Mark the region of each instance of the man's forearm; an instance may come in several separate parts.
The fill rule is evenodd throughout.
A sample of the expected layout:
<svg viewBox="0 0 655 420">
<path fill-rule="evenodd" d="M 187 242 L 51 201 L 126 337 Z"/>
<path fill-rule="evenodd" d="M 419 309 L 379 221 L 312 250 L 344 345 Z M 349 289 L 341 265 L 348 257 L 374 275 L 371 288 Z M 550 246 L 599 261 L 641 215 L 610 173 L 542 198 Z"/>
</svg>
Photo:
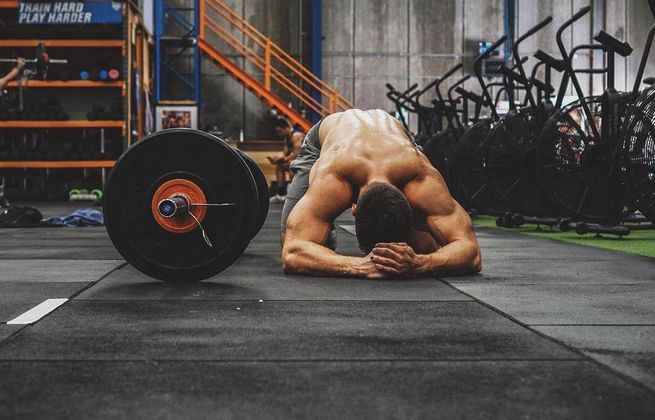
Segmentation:
<svg viewBox="0 0 655 420">
<path fill-rule="evenodd" d="M 458 240 L 449 244 L 430 254 L 420 255 L 421 261 L 421 272 L 426 274 L 435 275 L 463 274 L 477 272 L 481 271 L 481 257 L 479 247 L 475 244 L 467 240 Z"/>
<path fill-rule="evenodd" d="M 283 268 L 286 273 L 332 276 L 366 277 L 367 273 L 365 269 L 366 262 L 365 258 L 346 256 L 340 255 L 328 248 L 310 241 L 298 241 L 294 244 L 285 244 L 282 257 Z"/>
<path fill-rule="evenodd" d="M 8 83 L 12 80 L 20 73 L 20 69 L 18 67 L 14 67 L 8 74 L 1 78 L 0 79 L 0 89 L 4 88 Z"/>
<path fill-rule="evenodd" d="M 298 155 L 298 153 L 293 152 L 289 154 L 284 156 L 283 159 L 286 163 L 289 163 L 296 159 Z"/>
</svg>

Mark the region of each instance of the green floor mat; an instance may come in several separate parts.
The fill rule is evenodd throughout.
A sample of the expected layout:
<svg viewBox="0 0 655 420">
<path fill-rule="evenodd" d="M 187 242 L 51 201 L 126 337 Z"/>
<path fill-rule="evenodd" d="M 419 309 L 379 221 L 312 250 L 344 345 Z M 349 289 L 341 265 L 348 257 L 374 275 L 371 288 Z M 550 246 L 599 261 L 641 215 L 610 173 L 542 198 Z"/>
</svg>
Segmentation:
<svg viewBox="0 0 655 420">
<path fill-rule="evenodd" d="M 500 228 L 496 226 L 496 217 L 490 216 L 478 216 L 473 219 L 474 225 L 484 227 L 490 227 L 501 230 L 534 236 L 553 239 L 576 244 L 595 247 L 651 257 L 655 257 L 655 231 L 633 231 L 627 236 L 620 238 L 609 235 L 598 237 L 592 234 L 580 235 L 572 231 L 568 232 L 562 232 L 556 226 L 552 231 L 547 227 L 543 227 L 538 231 L 534 225 L 527 225 L 517 228 Z"/>
</svg>

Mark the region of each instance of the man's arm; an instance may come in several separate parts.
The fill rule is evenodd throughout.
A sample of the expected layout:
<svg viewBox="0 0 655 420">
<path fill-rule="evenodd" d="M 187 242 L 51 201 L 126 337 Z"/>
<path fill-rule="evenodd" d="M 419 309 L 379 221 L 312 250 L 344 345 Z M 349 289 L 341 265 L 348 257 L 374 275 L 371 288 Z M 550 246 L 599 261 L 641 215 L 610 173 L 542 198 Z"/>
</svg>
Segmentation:
<svg viewBox="0 0 655 420">
<path fill-rule="evenodd" d="M 411 247 L 406 244 L 379 244 L 373 251 L 373 260 L 381 271 L 394 275 L 437 275 L 479 272 L 482 265 L 481 252 L 472 225 L 471 219 L 465 211 L 450 195 L 442 178 L 435 172 L 407 184 L 404 189 L 406 196 L 412 207 L 426 215 L 426 223 L 429 231 L 441 247 L 432 253 L 421 255 L 417 255 Z"/>
<path fill-rule="evenodd" d="M 324 245 L 332 228 L 332 223 L 337 216 L 350 206 L 352 199 L 352 190 L 349 184 L 334 175 L 317 173 L 314 177 L 314 181 L 305 195 L 296 205 L 289 216 L 282 251 L 282 266 L 285 273 L 314 275 L 380 278 L 385 276 L 375 268 L 370 256 L 364 257 L 355 257 L 339 255 Z"/>
<path fill-rule="evenodd" d="M 25 60 L 21 58 L 19 58 L 17 62 L 17 65 L 6 75 L 2 78 L 0 78 L 0 89 L 2 89 L 12 80 L 17 76 L 18 76 L 20 72 L 25 65 Z"/>
<path fill-rule="evenodd" d="M 289 163 L 296 159 L 298 155 L 302 145 L 305 135 L 299 132 L 292 133 L 291 141 L 292 145 L 293 145 L 291 149 L 287 149 L 285 145 L 285 153 L 283 158 L 282 158 L 285 163 Z"/>
</svg>

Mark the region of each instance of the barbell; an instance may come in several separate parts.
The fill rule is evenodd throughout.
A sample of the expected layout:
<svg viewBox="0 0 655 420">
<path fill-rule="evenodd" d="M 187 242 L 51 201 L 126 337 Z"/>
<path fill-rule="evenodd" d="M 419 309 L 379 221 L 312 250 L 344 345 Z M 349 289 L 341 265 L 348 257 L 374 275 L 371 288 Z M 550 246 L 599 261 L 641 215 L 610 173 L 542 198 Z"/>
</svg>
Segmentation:
<svg viewBox="0 0 655 420">
<path fill-rule="evenodd" d="M 113 244 L 126 261 L 140 271 L 152 277 L 167 281 L 196 281 L 214 276 L 234 263 L 243 253 L 251 240 L 261 229 L 268 213 L 268 183 L 263 173 L 254 160 L 216 136 L 197 130 L 176 128 L 159 131 L 137 142 L 119 158 L 109 174 L 105 187 L 103 205 L 106 229 Z"/>
<path fill-rule="evenodd" d="M 44 80 L 46 79 L 48 70 L 50 64 L 68 64 L 68 59 L 54 59 L 50 58 L 47 52 L 46 47 L 44 43 L 39 43 L 36 48 L 36 52 L 35 53 L 36 57 L 32 59 L 25 59 L 25 63 L 32 64 L 36 64 L 36 72 L 38 77 Z M 18 63 L 18 59 L 0 59 L 0 63 Z"/>
</svg>

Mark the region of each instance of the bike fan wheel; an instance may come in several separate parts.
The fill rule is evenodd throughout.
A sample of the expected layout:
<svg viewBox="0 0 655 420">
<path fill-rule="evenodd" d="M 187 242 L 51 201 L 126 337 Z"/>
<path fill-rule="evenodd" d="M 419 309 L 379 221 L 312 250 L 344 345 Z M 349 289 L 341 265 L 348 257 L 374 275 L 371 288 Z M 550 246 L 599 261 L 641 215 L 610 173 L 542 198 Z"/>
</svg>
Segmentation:
<svg viewBox="0 0 655 420">
<path fill-rule="evenodd" d="M 548 120 L 539 136 L 536 157 L 536 167 L 538 179 L 555 203 L 559 205 L 568 215 L 584 220 L 596 222 L 612 222 L 620 213 L 623 201 L 620 179 L 612 151 L 605 147 L 602 140 L 595 137 L 590 124 L 595 124 L 599 133 L 601 129 L 601 97 L 592 97 L 587 99 L 593 116 L 592 121 L 585 115 L 581 102 L 577 101 L 559 110 Z"/>
<path fill-rule="evenodd" d="M 499 206 L 488 185 L 486 174 L 486 139 L 492 127 L 496 124 L 496 120 L 489 118 L 480 121 L 469 128 L 457 143 L 452 169 L 453 179 L 462 195 L 463 205 L 469 209 L 476 209 L 481 212 L 492 213 L 501 213 L 505 210 Z"/>
<path fill-rule="evenodd" d="M 486 168 L 489 187 L 502 205 L 511 211 L 526 215 L 541 216 L 548 214 L 552 210 L 552 206 L 537 181 L 535 166 L 536 140 L 541 128 L 533 111 L 528 109 L 517 112 L 512 112 L 502 119 L 491 129 L 487 139 L 487 151 Z"/>
<path fill-rule="evenodd" d="M 625 148 L 624 167 L 627 184 L 636 201 L 637 207 L 649 220 L 655 222 L 655 87 L 651 87 L 643 92 L 631 108 L 626 119 L 622 136 Z"/>
</svg>

